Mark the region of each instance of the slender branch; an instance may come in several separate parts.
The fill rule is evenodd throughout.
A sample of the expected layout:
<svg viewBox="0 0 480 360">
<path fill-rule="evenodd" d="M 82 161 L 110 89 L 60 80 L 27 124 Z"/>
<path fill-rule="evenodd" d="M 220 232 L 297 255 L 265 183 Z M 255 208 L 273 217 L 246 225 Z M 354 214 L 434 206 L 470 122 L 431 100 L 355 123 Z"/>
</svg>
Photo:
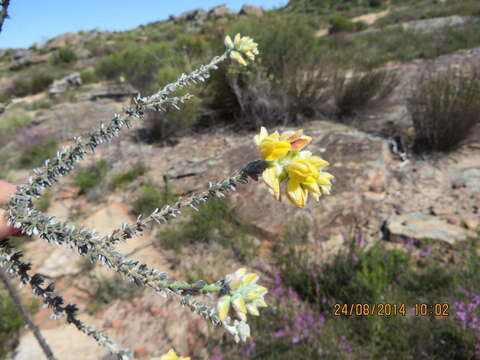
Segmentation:
<svg viewBox="0 0 480 360">
<path fill-rule="evenodd" d="M 5 20 L 5 19 L 9 18 L 8 9 L 10 1 L 11 0 L 3 0 L 0 2 L 0 6 L 3 8 L 0 11 L 0 33 L 2 30 L 3 24 Z"/>
<path fill-rule="evenodd" d="M 127 350 L 118 350 L 113 340 L 112 340 L 102 332 L 97 330 L 93 327 L 87 325 L 76 317 L 78 309 L 75 304 L 70 304 L 64 305 L 64 299 L 55 293 L 55 287 L 53 283 L 43 286 L 44 280 L 43 276 L 39 274 L 30 275 L 31 265 L 21 261 L 22 253 L 13 251 L 14 247 L 9 244 L 5 239 L 0 242 L 0 267 L 4 268 L 6 273 L 17 277 L 20 279 L 21 284 L 29 284 L 34 295 L 41 297 L 45 305 L 52 309 L 54 318 L 58 318 L 63 314 L 66 318 L 67 323 L 75 325 L 77 329 L 89 336 L 93 337 L 99 345 L 107 347 L 111 353 L 117 354 L 119 358 L 128 359 L 131 353 Z"/>
<path fill-rule="evenodd" d="M 118 241 L 123 241 L 138 235 L 151 222 L 164 222 L 180 213 L 180 208 L 187 206 L 195 209 L 195 205 L 212 197 L 225 197 L 224 192 L 235 189 L 236 183 L 248 183 L 248 175 L 256 180 L 260 171 L 265 168 L 265 162 L 257 161 L 249 164 L 243 169 L 235 172 L 225 179 L 215 184 L 210 184 L 208 190 L 197 195 L 192 194 L 186 198 L 181 198 L 172 206 L 165 206 L 161 210 L 157 209 L 145 221 L 139 217 L 135 225 L 124 224 L 121 229 L 114 230 L 111 235 L 102 238 L 96 231 L 82 228 L 78 229 L 67 223 L 61 223 L 56 219 L 41 212 L 34 208 L 33 200 L 39 197 L 46 188 L 54 185 L 60 177 L 69 173 L 88 151 L 95 152 L 97 146 L 112 139 L 125 126 L 130 127 L 130 121 L 135 118 L 142 119 L 146 109 L 161 111 L 167 106 L 176 107 L 190 97 L 167 97 L 173 92 L 182 87 L 207 79 L 210 71 L 218 68 L 217 64 L 226 59 L 229 53 L 227 50 L 222 56 L 213 58 L 209 64 L 201 66 L 188 75 L 182 74 L 176 82 L 167 85 L 158 92 L 149 97 L 135 96 L 132 106 L 124 108 L 123 115 L 115 114 L 108 126 L 102 123 L 99 128 L 91 133 L 88 141 L 84 142 L 79 138 L 75 138 L 75 146 L 59 149 L 55 158 L 46 160 L 43 167 L 34 170 L 27 183 L 18 186 L 16 194 L 11 196 L 11 200 L 7 205 L 8 223 L 28 235 L 38 235 L 49 243 L 66 245 L 70 248 L 75 249 L 82 255 L 88 255 L 92 261 L 99 261 L 121 274 L 140 286 L 149 286 L 162 295 L 174 294 L 181 297 L 180 303 L 216 325 L 223 325 L 226 329 L 237 337 L 237 327 L 241 333 L 246 324 L 227 321 L 220 321 L 215 308 L 192 297 L 213 292 L 223 293 L 229 290 L 223 279 L 211 285 L 201 281 L 191 284 L 167 278 L 166 273 L 150 268 L 145 264 L 139 264 L 138 261 L 126 260 L 124 255 L 113 250 Z M 99 343 L 108 346 L 108 341 L 98 332 L 89 329 L 76 319 L 68 317 L 76 311 L 76 307 L 59 307 L 57 311 L 67 313 L 67 321 L 74 323 L 80 330 L 95 338 Z M 13 255 L 6 263 L 12 263 Z"/>
<path fill-rule="evenodd" d="M 10 281 L 8 277 L 3 270 L 0 270 L 0 279 L 4 284 L 10 296 L 14 302 L 16 306 L 20 311 L 25 321 L 30 329 L 33 333 L 46 357 L 49 360 L 56 360 L 56 359 L 50 347 L 41 333 L 38 327 L 34 322 L 29 313 L 25 308 L 22 303 L 21 299 L 16 290 L 14 286 Z"/>
</svg>

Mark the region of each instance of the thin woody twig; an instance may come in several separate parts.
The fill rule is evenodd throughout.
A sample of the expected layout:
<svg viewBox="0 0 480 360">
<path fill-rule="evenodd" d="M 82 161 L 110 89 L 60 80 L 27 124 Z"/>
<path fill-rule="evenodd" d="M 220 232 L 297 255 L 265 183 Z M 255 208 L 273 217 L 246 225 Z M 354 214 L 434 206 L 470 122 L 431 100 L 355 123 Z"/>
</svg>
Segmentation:
<svg viewBox="0 0 480 360">
<path fill-rule="evenodd" d="M 46 357 L 49 360 L 56 360 L 56 359 L 50 347 L 41 333 L 37 325 L 35 324 L 28 311 L 24 306 L 14 286 L 4 271 L 0 269 L 0 279 L 4 284 L 6 289 L 13 301 L 16 306 L 20 311 L 26 323 L 30 329 L 33 333 Z"/>
</svg>

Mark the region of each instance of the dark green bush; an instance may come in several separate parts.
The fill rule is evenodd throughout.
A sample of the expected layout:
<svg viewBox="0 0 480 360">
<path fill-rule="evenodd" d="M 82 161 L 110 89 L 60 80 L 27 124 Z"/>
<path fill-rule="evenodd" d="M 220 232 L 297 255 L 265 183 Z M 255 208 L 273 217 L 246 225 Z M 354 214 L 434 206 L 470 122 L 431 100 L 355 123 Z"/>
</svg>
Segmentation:
<svg viewBox="0 0 480 360">
<path fill-rule="evenodd" d="M 77 57 L 74 51 L 70 48 L 66 47 L 62 47 L 53 54 L 52 59 L 52 63 L 57 66 L 69 65 L 70 64 L 74 63 L 77 59 Z"/>
<path fill-rule="evenodd" d="M 167 43 L 159 43 L 147 45 L 142 45 L 134 43 L 126 42 L 122 50 L 107 56 L 102 57 L 96 67 L 95 72 L 101 77 L 112 80 L 118 80 L 119 76 L 124 76 L 126 80 L 134 86 L 142 93 L 157 90 L 158 84 L 154 80 L 154 74 L 161 68 L 166 65 L 173 65 L 177 68 L 183 66 L 184 62 L 180 56 L 176 55 L 175 48 L 171 45 Z"/>
<path fill-rule="evenodd" d="M 12 351 L 18 340 L 19 333 L 24 324 L 23 317 L 8 294 L 0 286 L 0 359 L 6 359 L 7 354 Z"/>
<path fill-rule="evenodd" d="M 144 175 L 148 169 L 145 166 L 142 162 L 136 162 L 130 170 L 118 174 L 114 176 L 110 183 L 110 189 L 114 190 L 133 181 L 138 177 Z"/>
<path fill-rule="evenodd" d="M 137 297 L 141 296 L 144 288 L 135 286 L 130 282 L 124 280 L 120 275 L 113 278 L 104 278 L 97 280 L 96 289 L 94 294 L 92 297 L 93 301 L 89 305 L 89 312 L 94 313 L 100 310 L 105 306 L 115 300 L 119 299 L 127 301 L 130 301 Z"/>
<path fill-rule="evenodd" d="M 80 193 L 84 194 L 91 190 L 103 182 L 108 171 L 109 166 L 106 160 L 103 159 L 98 161 L 87 167 L 81 168 L 77 171 L 75 178 L 76 183 L 80 188 Z"/>
<path fill-rule="evenodd" d="M 42 165 L 46 159 L 53 157 L 59 147 L 55 139 L 47 138 L 42 141 L 34 146 L 29 148 L 21 154 L 18 160 L 17 166 L 24 169 L 29 168 L 38 167 Z"/>
<path fill-rule="evenodd" d="M 87 70 L 82 70 L 81 72 L 80 70 L 80 75 L 82 82 L 82 84 L 88 84 L 97 82 L 98 80 L 97 76 L 95 71 Z"/>
<path fill-rule="evenodd" d="M 160 242 L 164 248 L 177 250 L 190 244 L 199 243 L 209 244 L 215 242 L 226 248 L 233 249 L 238 258 L 243 261 L 253 256 L 255 248 L 250 240 L 246 236 L 246 227 L 237 220 L 225 201 L 217 198 L 213 198 L 198 206 L 198 212 L 193 212 L 191 220 L 185 221 L 173 228 L 158 233 Z"/>
<path fill-rule="evenodd" d="M 369 71 L 365 73 L 353 73 L 350 77 L 344 72 L 337 75 L 334 86 L 334 96 L 335 104 L 338 109 L 339 118 L 351 116 L 368 106 L 386 99 L 398 84 L 398 79 L 396 73 L 385 71 Z"/>
<path fill-rule="evenodd" d="M 280 14 L 268 14 L 261 18 L 252 17 L 244 18 L 227 28 L 225 32 L 229 34 L 242 33 L 253 37 L 261 45 L 259 58 L 247 69 L 238 67 L 222 68 L 214 73 L 208 85 L 208 91 L 204 104 L 206 109 L 198 123 L 198 127 L 207 127 L 222 123 L 237 129 L 253 129 L 263 125 L 274 126 L 300 123 L 304 120 L 313 117 L 326 100 L 326 89 L 329 82 L 329 72 L 331 68 L 326 62 L 319 49 L 319 43 L 314 34 L 315 28 L 310 25 L 305 17 L 298 15 L 291 17 Z"/>
<path fill-rule="evenodd" d="M 167 180 L 163 189 L 159 189 L 159 187 L 153 183 L 148 182 L 142 186 L 141 192 L 135 199 L 131 205 L 131 210 L 133 214 L 137 216 L 140 215 L 149 216 L 156 208 L 160 208 L 165 205 L 172 201 L 174 198 L 173 194 L 169 190 Z"/>
<path fill-rule="evenodd" d="M 348 32 L 352 32 L 356 30 L 356 24 L 353 22 L 347 17 L 342 14 L 338 13 L 333 15 L 332 15 L 329 20 L 330 27 L 329 30 L 330 33 Z"/>
<path fill-rule="evenodd" d="M 321 54 L 318 41 L 314 34 L 317 29 L 312 25 L 308 23 L 308 17 L 300 16 L 291 17 L 281 14 L 267 14 L 261 18 L 255 17 L 247 17 L 236 22 L 232 26 L 228 27 L 223 35 L 240 33 L 250 35 L 259 45 L 259 49 L 260 53 L 258 61 L 256 60 L 252 67 L 254 69 L 260 66 L 265 69 L 268 76 L 272 75 L 277 79 L 282 79 L 287 70 L 291 70 L 296 64 L 301 64 L 306 57 L 310 59 L 317 55 Z"/>
<path fill-rule="evenodd" d="M 13 85 L 3 92 L 0 96 L 3 102 L 13 97 L 23 97 L 39 93 L 47 89 L 50 85 L 55 79 L 55 72 L 48 69 L 42 69 L 29 74 L 27 76 L 17 79 L 13 84 Z"/>
<path fill-rule="evenodd" d="M 451 69 L 445 72 L 425 74 L 413 90 L 412 94 L 408 100 L 408 108 L 412 118 L 415 130 L 414 151 L 418 153 L 434 151 L 440 151 L 445 152 L 453 150 L 461 144 L 470 134 L 472 129 L 480 120 L 480 72 L 476 69 L 469 68 L 462 71 Z"/>
<path fill-rule="evenodd" d="M 147 111 L 145 121 L 146 125 L 145 132 L 145 137 L 148 142 L 160 142 L 166 144 L 170 144 L 174 143 L 177 137 L 184 134 L 194 127 L 199 116 L 201 101 L 198 96 L 195 96 L 184 103 L 179 105 L 180 111 L 172 107 L 166 109 L 166 112 Z M 159 85 L 157 90 L 167 84 L 174 81 L 180 76 L 181 72 L 170 65 L 166 65 L 158 70 L 154 76 L 154 83 Z M 181 96 L 187 94 L 187 90 L 177 90 L 172 96 Z M 188 93 L 192 94 L 196 93 L 195 88 L 190 88 Z"/>
<path fill-rule="evenodd" d="M 200 58 L 204 56 L 207 52 L 209 48 L 208 42 L 204 40 L 201 36 L 186 33 L 182 33 L 176 37 L 177 45 L 181 51 L 183 51 L 187 54 L 190 59 Z"/>
</svg>

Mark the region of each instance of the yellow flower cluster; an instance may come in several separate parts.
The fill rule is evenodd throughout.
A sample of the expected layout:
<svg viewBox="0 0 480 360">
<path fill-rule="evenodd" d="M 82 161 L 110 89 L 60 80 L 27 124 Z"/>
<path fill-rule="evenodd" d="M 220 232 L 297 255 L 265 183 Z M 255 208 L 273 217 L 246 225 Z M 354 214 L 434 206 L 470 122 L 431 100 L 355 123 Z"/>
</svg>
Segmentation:
<svg viewBox="0 0 480 360">
<path fill-rule="evenodd" d="M 234 273 L 226 276 L 226 281 L 230 289 L 230 294 L 222 296 L 218 301 L 217 308 L 220 320 L 224 321 L 229 313 L 231 305 L 240 319 L 245 322 L 247 313 L 255 316 L 259 315 L 258 307 L 266 307 L 267 305 L 264 300 L 264 296 L 269 291 L 264 287 L 257 284 L 256 283 L 259 277 L 254 273 L 246 273 L 246 268 L 241 268 Z"/>
<path fill-rule="evenodd" d="M 179 357 L 173 349 L 172 349 L 166 354 L 162 355 L 159 359 L 160 360 L 190 360 L 190 357 Z"/>
<path fill-rule="evenodd" d="M 236 61 L 243 66 L 247 66 L 248 64 L 244 57 L 251 61 L 254 61 L 255 56 L 259 54 L 258 48 L 258 44 L 254 42 L 252 38 L 248 37 L 242 37 L 238 32 L 232 41 L 231 37 L 227 35 L 224 42 L 227 49 L 230 53 L 230 58 Z"/>
<path fill-rule="evenodd" d="M 335 177 L 327 172 L 321 170 L 330 164 L 318 156 L 313 156 L 310 151 L 299 151 L 311 142 L 312 138 L 308 136 L 303 135 L 303 130 L 291 131 L 284 132 L 280 135 L 277 131 L 269 135 L 266 129 L 262 127 L 260 132 L 254 139 L 257 146 L 264 159 L 269 164 L 262 174 L 262 178 L 269 187 L 277 200 L 280 200 L 280 186 L 283 181 L 287 181 L 286 190 L 286 197 L 295 205 L 301 207 L 306 205 L 309 193 L 317 202 L 322 194 L 330 195 L 331 187 L 331 180 Z"/>
</svg>

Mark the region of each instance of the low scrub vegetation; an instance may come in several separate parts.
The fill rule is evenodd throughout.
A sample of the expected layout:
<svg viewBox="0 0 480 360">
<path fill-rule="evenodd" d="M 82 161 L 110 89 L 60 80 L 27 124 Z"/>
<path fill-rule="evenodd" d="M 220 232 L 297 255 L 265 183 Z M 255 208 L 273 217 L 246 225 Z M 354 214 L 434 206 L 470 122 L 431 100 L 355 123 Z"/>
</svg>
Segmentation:
<svg viewBox="0 0 480 360">
<path fill-rule="evenodd" d="M 398 84 L 397 74 L 386 71 L 370 71 L 365 73 L 361 73 L 355 72 L 349 76 L 344 72 L 337 75 L 334 85 L 334 98 L 335 104 L 338 110 L 338 116 L 341 118 L 351 116 L 368 106 L 385 100 L 391 93 Z"/>
<path fill-rule="evenodd" d="M 0 323 L 0 359 L 2 360 L 6 359 L 9 354 L 17 344 L 20 331 L 25 323 L 20 312 L 15 305 L 13 301 L 2 287 L 0 287 L 0 317 L 2 320 Z"/>
<path fill-rule="evenodd" d="M 412 117 L 415 131 L 414 152 L 419 153 L 438 151 L 447 152 L 455 149 L 469 136 L 474 126 L 480 122 L 480 72 L 476 69 L 467 69 L 459 70 L 451 69 L 444 72 L 426 74 L 420 82 L 414 89 L 408 101 L 408 108 Z"/>
<path fill-rule="evenodd" d="M 116 174 L 113 178 L 110 183 L 110 188 L 113 190 L 130 183 L 140 176 L 144 175 L 148 170 L 146 166 L 141 162 L 137 162 L 127 171 Z"/>
<path fill-rule="evenodd" d="M 46 160 L 54 156 L 58 148 L 58 144 L 54 138 L 45 138 L 40 141 L 36 144 L 27 148 L 20 156 L 17 163 L 17 167 L 24 169 L 33 168 L 41 166 L 44 162 Z"/>
<path fill-rule="evenodd" d="M 84 194 L 93 189 L 99 185 L 103 182 L 105 178 L 109 168 L 108 162 L 103 159 L 96 162 L 89 166 L 79 169 L 76 174 L 75 179 L 76 185 L 80 187 L 80 193 Z"/>
<path fill-rule="evenodd" d="M 247 236 L 247 228 L 235 218 L 234 214 L 226 202 L 220 199 L 214 198 L 203 204 L 198 207 L 199 212 L 193 212 L 190 220 L 182 222 L 176 226 L 164 231 L 160 231 L 157 236 L 162 247 L 169 249 L 178 250 L 186 246 L 198 243 L 207 244 L 217 243 L 228 249 L 232 249 L 238 259 L 242 261 L 253 256 L 255 247 Z"/>
<path fill-rule="evenodd" d="M 340 13 L 336 13 L 329 18 L 329 26 L 330 24 L 329 33 L 332 34 L 344 32 L 352 32 L 359 31 L 365 29 L 368 25 L 362 22 L 354 22 L 350 19 L 344 15 Z"/>
<path fill-rule="evenodd" d="M 136 87 L 140 92 L 145 93 L 156 90 L 158 85 L 155 80 L 154 74 L 162 67 L 168 65 L 175 64 L 176 68 L 182 68 L 183 59 L 176 54 L 175 49 L 170 43 L 158 43 L 146 45 L 146 46 L 131 42 L 124 42 L 122 49 L 112 54 L 102 57 L 96 67 L 96 74 L 102 78 L 118 81 L 120 77 L 124 77 L 126 81 Z"/>
<path fill-rule="evenodd" d="M 146 182 L 141 189 L 140 193 L 136 196 L 135 200 L 131 203 L 131 209 L 132 213 L 136 216 L 140 215 L 147 216 L 151 214 L 156 208 L 160 208 L 175 199 L 174 195 L 170 191 L 168 185 L 168 181 L 164 178 L 165 182 L 163 188 L 161 188 L 152 182 Z"/>
<path fill-rule="evenodd" d="M 429 359 L 472 359 L 480 356 L 478 323 L 480 314 L 478 267 L 478 239 L 472 239 L 453 251 L 461 262 L 449 263 L 445 248 L 429 247 L 411 239 L 393 251 L 381 243 L 367 249 L 361 234 L 351 237 L 348 248 L 321 265 L 314 254 L 313 244 L 309 243 L 308 227 L 302 222 L 290 227 L 272 250 L 270 265 L 262 267 L 263 281 L 268 283 L 271 306 L 255 322 L 256 333 L 249 344 L 244 345 L 241 353 L 227 341 L 219 340 L 210 344 L 210 355 L 225 359 L 329 359 L 380 358 L 403 359 L 416 358 L 420 354 Z M 358 315 L 351 315 L 337 304 L 370 304 L 384 304 L 388 315 L 363 315 L 364 305 Z M 422 314 L 421 303 L 426 304 L 442 304 Z"/>
<path fill-rule="evenodd" d="M 58 50 L 52 55 L 52 61 L 53 65 L 58 66 L 65 66 L 73 64 L 77 59 L 77 57 L 73 49 L 67 47 L 63 47 Z"/>
<path fill-rule="evenodd" d="M 89 304 L 88 309 L 90 313 L 96 313 L 112 302 L 119 299 L 121 300 L 130 301 L 142 295 L 144 288 L 142 287 L 132 286 L 132 284 L 119 276 L 115 276 L 114 278 L 105 278 L 95 279 L 95 291 L 92 297 L 93 301 Z"/>
</svg>

